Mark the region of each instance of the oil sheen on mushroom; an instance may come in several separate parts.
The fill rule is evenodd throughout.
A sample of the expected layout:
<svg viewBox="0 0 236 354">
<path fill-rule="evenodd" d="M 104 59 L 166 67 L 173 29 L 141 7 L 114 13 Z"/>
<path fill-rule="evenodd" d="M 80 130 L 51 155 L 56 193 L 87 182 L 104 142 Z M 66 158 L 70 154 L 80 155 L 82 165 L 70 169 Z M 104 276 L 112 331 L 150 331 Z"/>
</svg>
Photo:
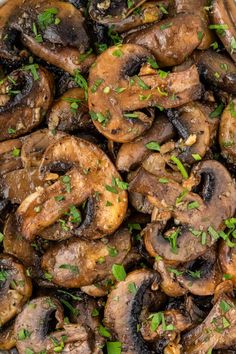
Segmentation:
<svg viewBox="0 0 236 354">
<path fill-rule="evenodd" d="M 104 136 L 113 141 L 126 143 L 132 141 L 150 128 L 153 120 L 148 113 L 146 109 L 151 106 L 159 105 L 164 108 L 170 108 L 177 107 L 198 98 L 201 91 L 198 74 L 195 65 L 185 71 L 177 73 L 164 73 L 164 77 L 156 71 L 149 74 L 144 70 L 143 74 L 138 75 L 143 65 L 153 58 L 149 51 L 140 46 L 131 44 L 126 44 L 122 46 L 112 47 L 100 55 L 97 60 L 95 65 L 91 68 L 89 78 L 89 108 L 91 116 L 96 127 Z"/>
</svg>

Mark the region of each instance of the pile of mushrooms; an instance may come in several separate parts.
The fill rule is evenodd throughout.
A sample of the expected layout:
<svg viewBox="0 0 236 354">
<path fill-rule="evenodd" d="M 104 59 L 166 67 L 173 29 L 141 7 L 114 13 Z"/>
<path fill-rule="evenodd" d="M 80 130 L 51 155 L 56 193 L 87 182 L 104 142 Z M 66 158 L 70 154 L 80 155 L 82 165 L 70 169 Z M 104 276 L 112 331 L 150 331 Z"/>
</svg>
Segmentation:
<svg viewBox="0 0 236 354">
<path fill-rule="evenodd" d="M 236 43 L 236 0 L 88 0 L 6 0 L 0 2 L 0 301 L 0 353 L 37 354 L 67 353 L 78 354 L 215 354 L 236 352 Z"/>
</svg>

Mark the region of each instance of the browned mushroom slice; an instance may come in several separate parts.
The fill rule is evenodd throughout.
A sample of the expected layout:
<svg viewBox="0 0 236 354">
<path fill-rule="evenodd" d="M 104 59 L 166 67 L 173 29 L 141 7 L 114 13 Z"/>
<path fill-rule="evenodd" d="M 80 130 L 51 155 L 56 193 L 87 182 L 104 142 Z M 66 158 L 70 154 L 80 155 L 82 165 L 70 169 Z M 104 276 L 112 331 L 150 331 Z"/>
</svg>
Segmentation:
<svg viewBox="0 0 236 354">
<path fill-rule="evenodd" d="M 105 235 L 112 234 L 119 226 L 125 217 L 127 205 L 127 194 L 125 190 L 128 187 L 121 181 L 118 173 L 113 165 L 103 151 L 93 144 L 87 141 L 81 139 L 68 136 L 59 140 L 50 146 L 46 151 L 42 162 L 41 169 L 46 170 L 53 167 L 57 169 L 69 169 L 69 172 L 53 184 L 47 188 L 36 192 L 25 199 L 17 210 L 17 214 L 21 222 L 21 230 L 22 234 L 26 239 L 31 240 L 45 228 L 51 225 L 68 212 L 72 206 L 80 205 L 89 198 L 86 217 L 83 224 L 74 232 L 78 235 L 82 235 L 89 238 L 100 238 Z"/>
<path fill-rule="evenodd" d="M 104 318 L 105 325 L 110 329 L 122 344 L 122 352 L 132 354 L 140 354 L 149 353 L 150 351 L 147 344 L 143 339 L 141 333 L 137 330 L 137 326 L 139 323 L 139 318 L 142 308 L 145 292 L 149 290 L 154 282 L 159 282 L 158 274 L 145 269 L 141 269 L 129 273 L 125 280 L 118 283 L 108 296 L 108 297 L 105 309 Z M 132 286 L 136 291 L 130 291 Z M 118 312 L 120 316 L 117 316 Z M 119 301 L 115 300 L 119 299 Z"/>
<path fill-rule="evenodd" d="M 65 136 L 64 132 L 57 132 L 51 131 L 47 129 L 41 129 L 43 130 L 38 130 L 27 136 L 24 140 L 21 150 L 21 157 L 24 168 L 28 169 L 30 168 L 39 167 L 44 153 L 48 146 L 53 143 Z"/>
<path fill-rule="evenodd" d="M 25 198 L 30 194 L 35 192 L 38 188 L 42 187 L 46 187 L 50 184 L 48 182 L 43 180 L 40 175 L 38 169 L 22 169 L 10 172 L 6 174 L 1 178 L 0 183 L 0 189 L 1 193 L 5 198 L 9 200 L 14 204 L 18 204 L 22 203 Z"/>
<path fill-rule="evenodd" d="M 112 24 L 118 22 L 118 23 L 131 14 L 134 10 L 136 8 L 146 2 L 148 0 L 133 0 L 129 3 L 125 0 L 105 1 L 107 0 L 91 0 L 89 7 L 89 13 L 92 19 L 100 23 L 107 24 Z"/>
<path fill-rule="evenodd" d="M 137 175 L 130 184 L 130 190 L 148 196 L 151 203 L 164 210 L 168 210 L 174 222 L 174 226 L 170 228 L 166 221 L 153 223 L 149 224 L 144 232 L 145 245 L 151 256 L 161 255 L 165 260 L 180 262 L 185 262 L 195 259 L 206 251 L 207 247 L 215 243 L 218 237 L 218 232 L 225 228 L 223 221 L 228 218 L 233 216 L 236 208 L 236 192 L 234 182 L 226 169 L 219 162 L 212 160 L 199 163 L 193 170 L 193 175 L 199 185 L 200 181 L 203 184 L 202 197 L 195 193 L 190 192 L 172 180 L 165 183 L 155 176 L 141 169 Z"/>
<path fill-rule="evenodd" d="M 202 108 L 198 103 L 190 103 L 183 106 L 176 112 L 169 111 L 168 116 L 170 120 L 177 130 L 181 138 L 176 144 L 176 152 L 174 149 L 171 153 L 178 156 L 179 159 L 184 162 L 190 164 L 194 163 L 196 160 L 195 156 L 199 156 L 197 157 L 200 158 L 204 157 L 210 145 L 210 126 L 208 122 L 208 117 Z"/>
<path fill-rule="evenodd" d="M 6 254 L 0 254 L 0 297 L 1 301 L 0 316 L 0 325 L 3 325 L 18 314 L 22 309 L 23 305 L 27 302 L 31 295 L 32 289 L 30 278 L 26 275 L 25 268 L 15 259 L 13 257 Z"/>
<path fill-rule="evenodd" d="M 19 60 L 20 58 L 25 56 L 24 50 L 17 49 L 15 45 L 17 40 L 16 39 L 17 35 L 15 31 L 9 31 L 9 27 L 8 26 L 9 20 L 11 17 L 16 8 L 21 7 L 24 2 L 24 0 L 16 0 L 14 1 L 4 1 L 2 5 L 4 6 L 0 6 L 0 39 L 1 37 L 0 44 L 0 56 L 1 58 L 5 58 L 11 60 Z"/>
<path fill-rule="evenodd" d="M 145 341 L 151 342 L 156 341 L 164 337 L 169 343 L 173 337 L 173 339 L 180 333 L 189 329 L 192 327 L 192 321 L 188 313 L 184 313 L 178 309 L 172 309 L 170 310 L 166 310 L 159 313 L 160 318 L 160 322 L 156 329 L 152 328 L 152 322 L 153 314 L 148 313 L 148 316 L 142 324 L 140 331 Z M 164 320 L 164 325 L 163 323 Z"/>
<path fill-rule="evenodd" d="M 87 285 L 91 285 L 96 281 L 102 280 L 111 275 L 111 271 L 113 263 L 121 264 L 124 260 L 131 247 L 130 240 L 130 236 L 128 230 L 120 230 L 110 238 L 107 243 L 103 240 L 91 241 L 90 242 L 80 239 L 73 239 L 64 243 L 61 243 L 50 248 L 43 256 L 41 264 L 43 270 L 51 274 L 53 283 L 64 287 L 75 288 Z"/>
<path fill-rule="evenodd" d="M 214 38 L 212 33 L 208 27 L 209 23 L 208 13 L 206 9 L 208 5 L 208 0 L 200 0 L 197 2 L 194 0 L 175 0 L 174 3 L 175 3 L 175 7 L 176 13 L 185 13 L 192 14 L 196 15 L 197 14 L 201 17 L 203 26 L 203 30 L 199 32 L 198 31 L 198 36 L 201 41 L 200 46 L 199 44 L 198 49 L 205 49 L 209 48 L 209 47 L 213 41 Z"/>
<path fill-rule="evenodd" d="M 96 127 L 101 133 L 111 140 L 119 142 L 128 142 L 132 141 L 150 128 L 153 118 L 148 116 L 145 108 L 157 105 L 167 108 L 171 108 L 179 106 L 198 98 L 201 90 L 199 82 L 199 77 L 195 65 L 183 72 L 167 74 L 166 72 L 163 79 L 157 72 L 149 74 L 145 71 L 143 75 L 134 75 L 139 73 L 142 65 L 152 58 L 150 52 L 141 46 L 131 44 L 127 44 L 122 46 L 112 47 L 107 50 L 99 56 L 94 67 L 90 69 L 89 84 L 89 107 L 91 116 Z"/>
<path fill-rule="evenodd" d="M 181 64 L 200 44 L 202 39 L 199 35 L 199 32 L 203 33 L 204 27 L 202 19 L 197 14 L 178 14 L 176 17 L 163 20 L 145 29 L 143 29 L 127 36 L 124 40 L 128 43 L 134 43 L 148 48 L 154 55 L 159 65 L 163 67 Z"/>
<path fill-rule="evenodd" d="M 59 301 L 51 297 L 40 297 L 33 300 L 27 304 L 17 318 L 15 324 L 15 334 L 17 337 L 17 341 L 16 346 L 18 350 L 19 354 L 25 354 L 26 350 L 31 350 L 34 352 L 44 352 L 51 353 L 64 351 L 62 353 L 71 352 L 69 353 L 87 354 L 91 353 L 89 332 L 88 328 L 79 324 L 69 324 L 67 325 L 63 323 L 64 318 L 63 309 Z M 55 323 L 54 328 L 50 324 L 50 320 Z M 73 351 L 77 346 L 77 350 Z"/>
<path fill-rule="evenodd" d="M 142 136 L 136 140 L 132 142 L 123 144 L 119 150 L 116 161 L 116 165 L 119 170 L 124 171 L 128 171 L 132 169 L 138 165 L 145 157 L 151 153 L 151 149 L 148 149 L 147 144 L 150 144 L 152 142 L 159 144 L 163 143 L 170 140 L 174 135 L 174 130 L 172 125 L 165 116 L 162 116 L 156 120 L 153 124 L 151 128 Z"/>
<path fill-rule="evenodd" d="M 203 78 L 207 82 L 215 87 L 236 95 L 236 66 L 232 60 L 227 56 L 223 54 L 210 50 L 201 52 L 195 52 L 195 59 L 200 71 L 200 74 Z"/>
<path fill-rule="evenodd" d="M 163 12 L 167 12 L 168 5 L 168 1 L 162 1 L 161 4 L 154 1 L 149 1 L 138 7 L 136 12 L 131 13 L 128 17 L 122 19 L 118 22 L 115 21 L 112 28 L 113 28 L 115 32 L 126 32 L 139 26 L 140 26 L 154 22 L 159 21 L 163 16 Z"/>
<path fill-rule="evenodd" d="M 236 163 L 236 98 L 233 98 L 225 109 L 221 118 L 219 134 L 219 141 L 222 155 L 230 162 L 232 163 Z"/>
<path fill-rule="evenodd" d="M 219 251 L 219 259 L 220 265 L 226 279 L 228 277 L 233 283 L 235 287 L 236 283 L 236 248 L 234 247 L 229 247 L 222 239 L 222 242 L 220 242 Z"/>
<path fill-rule="evenodd" d="M 22 168 L 22 164 L 20 155 L 21 153 L 22 141 L 19 139 L 13 139 L 0 143 L 0 174 L 2 175 L 9 172 L 17 170 Z"/>
<path fill-rule="evenodd" d="M 5 252 L 14 256 L 22 262 L 25 266 L 36 269 L 39 264 L 39 257 L 36 252 L 33 246 L 23 238 L 23 236 L 19 233 L 17 225 L 17 221 L 14 213 L 12 213 L 7 220 L 4 226 L 4 238 L 3 242 L 4 252 Z"/>
<path fill-rule="evenodd" d="M 0 350 L 9 350 L 15 347 L 16 341 L 16 339 L 14 335 L 14 322 L 12 322 L 12 323 L 2 327 L 0 330 Z"/>
<path fill-rule="evenodd" d="M 160 273 L 162 280 L 160 285 L 163 292 L 169 296 L 174 297 L 181 296 L 187 293 L 187 289 L 184 288 L 176 281 L 174 272 L 169 271 L 171 270 L 173 266 L 171 265 L 165 264 L 165 262 L 164 261 L 160 259 L 155 262 L 154 269 L 158 271 Z"/>
<path fill-rule="evenodd" d="M 0 87 L 0 93 L 4 94 L 10 97 L 9 101 L 7 103 L 0 106 L 0 118 L 1 126 L 0 141 L 10 139 L 21 135 L 32 130 L 32 129 L 40 124 L 52 101 L 53 97 L 53 83 L 51 74 L 43 68 L 36 65 L 38 64 L 33 64 L 14 71 L 1 82 Z"/>
<path fill-rule="evenodd" d="M 212 18 L 214 25 L 210 27 L 217 30 L 216 32 L 234 61 L 236 62 L 236 29 L 235 25 L 236 21 L 236 4 L 234 0 L 213 0 Z"/>
<path fill-rule="evenodd" d="M 223 294 L 220 297 L 204 321 L 199 325 L 190 331 L 185 334 L 182 338 L 183 354 L 187 354 L 189 353 L 193 354 L 206 353 L 211 350 L 230 347 L 231 345 L 235 345 L 236 339 L 236 332 L 235 328 L 236 324 L 236 305 L 235 300 Z"/>
<path fill-rule="evenodd" d="M 195 295 L 202 296 L 213 295 L 216 287 L 222 280 L 222 273 L 220 269 L 217 260 L 217 256 L 215 248 L 207 250 L 207 252 L 193 261 L 185 264 L 183 268 L 180 267 L 180 272 L 177 271 L 177 279 L 180 284 L 190 292 Z"/>
<path fill-rule="evenodd" d="M 48 123 L 48 127 L 51 131 L 56 129 L 62 131 L 68 132 L 73 131 L 79 129 L 91 129 L 93 126 L 91 119 L 88 112 L 88 107 L 85 101 L 84 90 L 77 88 L 72 88 L 67 91 L 55 102 L 50 111 L 47 119 Z"/>
<path fill-rule="evenodd" d="M 50 63 L 72 74 L 76 69 L 85 70 L 93 63 L 95 56 L 91 54 L 90 47 L 89 38 L 85 28 L 84 19 L 81 12 L 71 4 L 56 0 L 48 2 L 44 0 L 40 2 L 33 0 L 22 2 L 20 7 L 17 2 L 14 2 L 14 7 L 7 2 L 0 10 L 0 15 L 4 16 L 8 15 L 5 33 L 10 33 L 11 37 L 17 31 L 21 33 L 21 39 L 23 43 L 32 53 Z M 6 41 L 5 48 L 8 42 Z"/>
</svg>

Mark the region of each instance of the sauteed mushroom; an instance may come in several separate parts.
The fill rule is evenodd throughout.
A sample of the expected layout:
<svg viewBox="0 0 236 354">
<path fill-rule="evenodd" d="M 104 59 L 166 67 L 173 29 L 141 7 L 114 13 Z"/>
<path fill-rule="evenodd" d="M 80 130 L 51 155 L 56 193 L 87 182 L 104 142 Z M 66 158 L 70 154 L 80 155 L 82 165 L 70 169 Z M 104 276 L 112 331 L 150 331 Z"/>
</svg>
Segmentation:
<svg viewBox="0 0 236 354">
<path fill-rule="evenodd" d="M 217 30 L 216 32 L 234 61 L 236 62 L 236 30 L 235 26 L 236 18 L 236 5 L 235 1 L 227 0 L 213 0 L 212 7 L 212 18 L 214 25 L 210 27 Z"/>
<path fill-rule="evenodd" d="M 174 136 L 174 130 L 172 125 L 165 116 L 161 116 L 156 119 L 153 124 L 151 128 L 142 136 L 138 138 L 132 142 L 123 144 L 119 150 L 116 161 L 116 165 L 119 171 L 128 171 L 133 168 L 144 159 L 152 151 L 147 148 L 147 144 L 151 142 L 155 142 L 159 144 L 164 143 L 169 140 Z"/>
<path fill-rule="evenodd" d="M 201 324 L 184 335 L 182 340 L 183 350 L 183 354 L 187 354 L 189 353 L 194 354 L 205 353 L 210 350 L 224 348 L 228 347 L 235 344 L 235 324 L 236 320 L 235 305 L 235 300 L 224 294 L 220 296 L 220 297 L 205 320 Z"/>
<path fill-rule="evenodd" d="M 0 283 L 1 287 L 0 294 L 1 301 L 0 316 L 0 324 L 1 326 L 17 315 L 21 311 L 23 306 L 31 296 L 32 288 L 30 278 L 26 274 L 25 268 L 15 259 L 13 257 L 6 254 L 0 254 Z"/>
<path fill-rule="evenodd" d="M 45 171 L 55 166 L 55 167 L 70 170 L 66 175 L 47 188 L 36 192 L 25 199 L 17 210 L 17 214 L 20 219 L 22 235 L 27 239 L 31 240 L 41 231 L 46 227 L 51 225 L 59 219 L 69 211 L 70 207 L 82 204 L 86 199 L 90 198 L 86 219 L 82 225 L 74 231 L 78 235 L 82 235 L 91 238 L 100 238 L 105 235 L 113 233 L 119 226 L 123 220 L 126 212 L 127 202 L 126 187 L 120 179 L 119 175 L 106 155 L 95 145 L 87 141 L 78 138 L 70 137 L 65 137 L 51 145 L 46 151 L 42 162 L 41 169 Z M 58 201 L 58 195 L 63 197 Z M 40 206 L 40 210 L 34 209 Z"/>
<path fill-rule="evenodd" d="M 27 349 L 31 351 L 52 353 L 57 352 L 84 353 L 88 354 L 92 352 L 89 341 L 89 330 L 84 326 L 77 324 L 64 324 L 63 321 L 64 320 L 63 309 L 59 301 L 51 297 L 39 297 L 29 302 L 24 308 L 20 315 L 17 317 L 15 325 L 15 334 L 17 337 L 17 341 L 16 346 L 20 354 L 25 354 Z M 50 320 L 55 319 L 56 324 L 53 329 L 50 325 Z"/>
<path fill-rule="evenodd" d="M 10 139 L 21 135 L 32 130 L 34 128 L 40 124 L 44 116 L 52 101 L 53 95 L 53 83 L 51 74 L 47 70 L 42 67 L 40 67 L 36 64 L 32 64 L 14 71 L 0 83 L 0 93 L 8 98 L 9 100 L 0 106 L 0 118 L 1 126 L 0 141 Z"/>
<path fill-rule="evenodd" d="M 151 287 L 154 282 L 158 283 L 159 278 L 157 273 L 154 273 L 148 270 L 142 269 L 131 272 L 125 280 L 118 283 L 108 296 L 104 314 L 106 326 L 113 331 L 113 332 L 122 344 L 122 351 L 125 353 L 133 354 L 150 353 L 147 345 L 143 339 L 141 333 L 137 331 L 137 326 L 139 322 L 139 318 L 142 308 L 142 303 L 145 292 Z M 134 292 L 129 291 L 129 284 L 134 284 L 136 291 Z M 120 316 L 117 316 L 118 312 Z"/>
<path fill-rule="evenodd" d="M 13 35 L 16 31 L 20 32 L 22 43 L 32 52 L 37 56 L 54 65 L 72 74 L 78 69 L 85 70 L 93 63 L 95 56 L 89 53 L 90 45 L 89 38 L 84 25 L 84 19 L 80 11 L 75 8 L 72 4 L 60 1 L 39 1 L 31 0 L 26 2 L 22 0 L 13 3 L 7 2 L 0 10 L 0 15 L 4 17 L 7 16 L 7 23 L 1 26 L 2 30 L 3 42 L 5 45 L 4 50 L 8 43 L 8 38 L 4 39 L 7 32 Z"/>
<path fill-rule="evenodd" d="M 228 218 L 233 216 L 236 205 L 236 192 L 233 180 L 226 169 L 218 162 L 209 160 L 201 163 L 194 169 L 193 173 L 198 180 L 197 185 L 203 178 L 203 183 L 202 198 L 195 193 L 190 192 L 172 180 L 164 183 L 159 179 L 141 169 L 135 178 L 130 182 L 129 190 L 149 196 L 150 203 L 155 203 L 160 208 L 168 210 L 175 223 L 174 227 L 170 228 L 168 226 L 167 221 L 152 223 L 147 226 L 144 233 L 145 245 L 151 256 L 159 255 L 170 261 L 185 262 L 196 258 L 205 252 L 207 247 L 215 243 L 218 238 L 218 232 L 224 228 L 223 221 Z M 187 206 L 194 201 L 198 207 L 192 209 Z"/>
<path fill-rule="evenodd" d="M 91 116 L 96 127 L 101 133 L 111 140 L 119 142 L 128 142 L 133 140 L 142 134 L 151 126 L 153 118 L 149 117 L 144 109 L 157 104 L 165 108 L 170 108 L 178 106 L 198 98 L 200 91 L 199 78 L 195 66 L 183 72 L 169 74 L 165 73 L 165 78 L 161 78 L 157 72 L 150 75 L 146 74 L 137 76 L 143 64 L 153 59 L 149 51 L 140 46 L 129 44 L 110 48 L 99 56 L 94 67 L 90 69 L 89 84 L 89 107 Z"/>
<path fill-rule="evenodd" d="M 84 130 L 89 129 L 93 127 L 90 116 L 89 116 L 87 104 L 86 105 L 84 94 L 84 90 L 77 88 L 72 88 L 67 91 L 56 101 L 52 107 L 48 117 L 48 128 L 52 131 L 56 129 L 68 132 L 80 129 Z"/>
<path fill-rule="evenodd" d="M 186 58 L 200 45 L 204 35 L 204 21 L 196 14 L 179 14 L 172 18 L 163 20 L 147 28 L 127 36 L 124 40 L 128 43 L 134 43 L 147 48 L 153 53 L 159 65 L 163 67 L 167 66 L 171 66 L 183 63 Z M 202 37 L 198 36 L 201 31 Z"/>
<path fill-rule="evenodd" d="M 58 244 L 50 248 L 44 255 L 41 263 L 42 269 L 51 275 L 54 283 L 60 286 L 72 288 L 77 288 L 82 286 L 91 285 L 95 282 L 102 280 L 111 275 L 111 271 L 113 263 L 122 264 L 131 247 L 130 240 L 130 236 L 128 230 L 121 230 L 108 240 L 99 240 L 91 241 L 72 239 L 67 242 Z M 115 250 L 115 255 L 111 256 L 111 250 Z"/>
<path fill-rule="evenodd" d="M 4 353 L 3 350 L 8 350 L 13 348 L 14 346 L 15 348 L 16 340 L 14 334 L 14 322 L 10 323 L 12 324 L 3 327 L 0 331 L 0 349 L 2 353 Z"/>
</svg>

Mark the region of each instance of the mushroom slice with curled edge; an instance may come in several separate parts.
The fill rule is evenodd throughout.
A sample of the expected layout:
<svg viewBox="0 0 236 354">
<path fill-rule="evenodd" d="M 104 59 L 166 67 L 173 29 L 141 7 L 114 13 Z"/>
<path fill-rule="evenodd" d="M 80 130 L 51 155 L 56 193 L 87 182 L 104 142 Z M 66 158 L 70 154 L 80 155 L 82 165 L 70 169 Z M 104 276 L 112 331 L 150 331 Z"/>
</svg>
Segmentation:
<svg viewBox="0 0 236 354">
<path fill-rule="evenodd" d="M 4 104 L 0 106 L 0 141 L 1 141 L 17 137 L 30 131 L 39 125 L 53 100 L 53 82 L 51 74 L 45 69 L 36 64 L 33 64 L 14 71 L 3 80 L 0 82 L 0 94 L 4 95 L 10 99 Z"/>
<path fill-rule="evenodd" d="M 40 297 L 30 301 L 24 308 L 17 318 L 15 324 L 15 334 L 17 338 L 16 346 L 18 350 L 19 354 L 25 354 L 29 350 L 36 353 L 43 353 L 44 352 L 52 354 L 56 352 L 66 353 L 67 352 L 81 354 L 91 354 L 89 331 L 89 329 L 79 324 L 64 324 L 64 320 L 63 309 L 59 301 L 52 297 L 48 297 Z M 51 324 L 52 320 L 55 324 L 53 329 Z"/>
<path fill-rule="evenodd" d="M 93 20 L 103 24 L 112 24 L 122 22 L 123 19 L 127 17 L 138 7 L 148 0 L 132 0 L 130 3 L 125 0 L 91 0 L 89 7 L 89 14 Z"/>
<path fill-rule="evenodd" d="M 32 289 L 31 280 L 26 274 L 25 268 L 16 259 L 9 255 L 5 254 L 0 254 L 0 298 L 1 302 L 0 315 L 0 325 L 3 325 L 18 314 L 22 309 L 23 305 L 27 302 L 31 295 Z"/>
<path fill-rule="evenodd" d="M 206 353 L 211 350 L 216 349 L 223 349 L 235 345 L 236 341 L 236 304 L 235 300 L 224 294 L 219 297 L 219 298 L 208 315 L 202 323 L 190 331 L 183 335 L 181 342 L 183 347 L 183 354 L 195 354 Z"/>
<path fill-rule="evenodd" d="M 122 182 L 118 173 L 106 154 L 95 145 L 82 139 L 69 136 L 66 136 L 48 147 L 42 161 L 41 170 L 45 172 L 53 168 L 57 171 L 68 169 L 68 173 L 63 176 L 50 186 L 34 193 L 28 196 L 20 205 L 16 213 L 21 225 L 21 233 L 27 240 L 31 240 L 44 229 L 54 223 L 69 211 L 71 207 L 80 205 L 89 198 L 86 217 L 82 225 L 74 230 L 76 235 L 81 235 L 88 238 L 100 238 L 105 235 L 112 234 L 121 224 L 126 214 L 127 204 L 127 185 Z"/>
<path fill-rule="evenodd" d="M 236 191 L 233 179 L 223 165 L 216 161 L 212 160 L 208 160 L 200 163 L 193 168 L 192 175 L 196 182 L 195 188 L 199 185 L 202 197 L 195 193 L 189 191 L 173 180 L 169 179 L 166 183 L 162 183 L 162 180 L 140 168 L 139 172 L 129 185 L 129 190 L 148 196 L 149 201 L 161 210 L 169 211 L 169 215 L 166 220 L 149 224 L 144 231 L 144 236 L 145 246 L 151 256 L 155 256 L 159 255 L 168 261 L 185 262 L 195 259 L 206 251 L 208 247 L 214 244 L 219 237 L 218 232 L 222 230 L 225 226 L 223 222 L 224 220 L 233 216 L 235 212 L 236 204 Z M 172 219 L 174 226 L 169 225 Z"/>
<path fill-rule="evenodd" d="M 59 131 L 57 132 L 51 131 L 47 129 L 41 129 L 43 130 L 38 130 L 25 137 L 21 150 L 21 158 L 24 168 L 27 169 L 34 168 L 39 166 L 43 157 L 43 155 L 48 146 L 53 143 L 65 136 L 65 133 Z"/>
<path fill-rule="evenodd" d="M 198 98 L 201 91 L 198 74 L 195 65 L 185 71 L 176 73 L 165 74 L 163 79 L 155 70 L 151 75 L 145 70 L 139 75 L 142 65 L 146 63 L 153 58 L 149 51 L 141 46 L 130 44 L 126 44 L 121 46 L 115 46 L 110 48 L 101 54 L 98 58 L 95 65 L 91 68 L 89 78 L 89 106 L 90 114 L 97 129 L 110 140 L 123 143 L 132 141 L 151 127 L 153 118 L 148 116 L 146 109 L 151 106 L 159 105 L 165 108 L 170 108 L 177 107 Z"/>
<path fill-rule="evenodd" d="M 192 165 L 196 161 L 193 156 L 199 155 L 201 159 L 204 157 L 210 145 L 210 126 L 208 122 L 208 117 L 207 115 L 198 103 L 190 103 L 183 106 L 176 111 L 177 112 L 168 111 L 167 115 L 175 128 L 176 128 L 181 138 L 176 144 L 176 149 L 170 153 L 177 155 L 181 161 Z"/>
<path fill-rule="evenodd" d="M 68 132 L 76 130 L 85 130 L 93 127 L 91 119 L 89 115 L 87 103 L 85 101 L 84 90 L 79 88 L 72 88 L 65 92 L 52 106 L 47 119 L 48 127 L 51 131 L 56 129 L 62 131 Z"/>
<path fill-rule="evenodd" d="M 0 347 L 1 353 L 4 353 L 3 350 L 9 350 L 15 347 L 16 341 L 16 339 L 14 335 L 14 321 L 13 321 L 0 329 Z"/>
<path fill-rule="evenodd" d="M 104 314 L 104 322 L 107 328 L 111 330 L 117 338 L 122 344 L 122 352 L 132 354 L 146 354 L 151 353 L 147 343 L 146 344 L 141 334 L 137 329 L 139 322 L 140 313 L 141 315 L 143 299 L 147 290 L 151 289 L 152 285 L 159 282 L 159 274 L 146 269 L 139 269 L 128 274 L 125 280 L 118 283 L 108 296 Z M 131 286 L 136 291 L 130 291 Z"/>
<path fill-rule="evenodd" d="M 222 155 L 231 163 L 236 163 L 236 98 L 233 98 L 229 103 L 223 112 L 220 123 L 219 137 L 219 141 Z"/>
<path fill-rule="evenodd" d="M 213 247 L 207 251 L 201 256 L 179 268 L 180 271 L 177 274 L 176 278 L 179 283 L 186 289 L 194 295 L 203 296 L 213 295 L 216 287 L 222 280 L 222 273 L 218 264 L 216 250 L 213 245 Z"/>
<path fill-rule="evenodd" d="M 214 26 L 212 26 L 216 31 L 217 34 L 221 40 L 234 61 L 236 63 L 236 29 L 235 25 L 236 21 L 236 4 L 235 0 L 213 0 L 212 5 L 212 18 Z"/>
<path fill-rule="evenodd" d="M 156 142 L 157 144 L 161 144 L 166 142 L 170 140 L 174 135 L 174 129 L 172 125 L 165 116 L 159 116 L 154 122 L 151 128 L 142 136 L 138 138 L 132 142 L 123 144 L 119 149 L 116 161 L 116 165 L 118 170 L 123 171 L 128 171 L 132 169 L 138 165 L 146 157 L 152 152 L 148 149 L 147 144 L 151 142 Z"/>
<path fill-rule="evenodd" d="M 111 275 L 112 265 L 115 263 L 122 264 L 131 247 L 130 233 L 125 229 L 117 232 L 109 240 L 95 240 L 90 242 L 80 239 L 73 239 L 51 247 L 49 249 L 42 257 L 41 265 L 42 269 L 52 275 L 52 282 L 60 286 L 71 288 L 77 288 L 82 286 L 91 285 L 97 281 L 102 280 Z M 113 249 L 114 257 L 110 255 Z"/>
<path fill-rule="evenodd" d="M 205 81 L 211 85 L 215 88 L 219 88 L 223 90 L 232 94 L 236 94 L 236 65 L 229 57 L 225 55 L 212 50 L 205 51 L 198 51 L 194 52 L 195 61 L 200 71 L 200 75 L 203 79 Z"/>
<path fill-rule="evenodd" d="M 35 0 L 21 1 L 21 6 L 18 6 L 18 1 L 14 2 L 15 6 L 12 6 L 11 2 L 7 2 L 0 10 L 0 16 L 8 15 L 8 20 L 5 25 L 6 33 L 12 33 L 19 32 L 21 35 L 21 41 L 33 54 L 73 75 L 76 69 L 82 70 L 87 70 L 89 66 L 94 62 L 95 55 L 91 54 L 89 38 L 85 26 L 84 19 L 81 12 L 71 4 L 56 0 L 48 2 L 44 0 L 39 2 Z"/>
<path fill-rule="evenodd" d="M 132 33 L 125 38 L 125 42 L 140 45 L 150 50 L 155 57 L 159 65 L 163 67 L 177 65 L 183 63 L 186 58 L 201 44 L 202 38 L 204 35 L 200 38 L 198 33 L 204 31 L 204 21 L 196 14 L 179 14 L 175 16 L 177 17 L 165 19 L 145 29 Z"/>
</svg>

